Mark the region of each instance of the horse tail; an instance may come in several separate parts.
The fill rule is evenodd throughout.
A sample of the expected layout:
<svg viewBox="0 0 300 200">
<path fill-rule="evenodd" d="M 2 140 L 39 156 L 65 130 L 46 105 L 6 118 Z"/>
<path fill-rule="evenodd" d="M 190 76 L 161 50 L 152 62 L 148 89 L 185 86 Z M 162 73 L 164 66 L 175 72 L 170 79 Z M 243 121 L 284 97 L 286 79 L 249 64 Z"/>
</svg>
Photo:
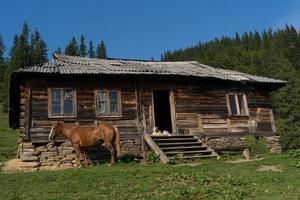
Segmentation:
<svg viewBox="0 0 300 200">
<path fill-rule="evenodd" d="M 120 138 L 119 129 L 116 127 L 114 127 L 115 133 L 116 135 L 115 140 L 115 144 L 117 152 L 117 157 L 119 157 L 121 153 L 121 147 Z"/>
</svg>

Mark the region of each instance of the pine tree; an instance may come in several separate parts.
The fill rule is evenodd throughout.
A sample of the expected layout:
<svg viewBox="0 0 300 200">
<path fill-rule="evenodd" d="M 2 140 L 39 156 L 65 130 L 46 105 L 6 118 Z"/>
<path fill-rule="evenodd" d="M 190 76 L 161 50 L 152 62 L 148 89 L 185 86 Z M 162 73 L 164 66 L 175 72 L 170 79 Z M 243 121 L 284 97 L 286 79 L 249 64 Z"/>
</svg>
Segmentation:
<svg viewBox="0 0 300 200">
<path fill-rule="evenodd" d="M 40 64 L 44 63 L 48 61 L 47 54 L 47 48 L 45 43 L 42 39 L 40 34 L 37 30 L 32 34 L 31 38 L 30 53 L 30 57 L 32 65 Z"/>
<path fill-rule="evenodd" d="M 54 52 L 54 53 L 61 54 L 62 54 L 61 48 L 59 46 Z"/>
<path fill-rule="evenodd" d="M 79 54 L 80 56 L 85 57 L 87 55 L 87 51 L 86 53 L 87 49 L 85 43 L 85 39 L 83 35 L 81 35 L 80 38 Z"/>
<path fill-rule="evenodd" d="M 10 58 L 4 73 L 3 82 L 3 86 L 0 93 L 0 99 L 3 105 L 4 111 L 7 111 L 8 99 L 8 93 L 10 77 L 13 71 L 22 67 L 26 67 L 34 65 L 43 63 L 43 62 L 47 61 L 47 48 L 45 42 L 41 38 L 40 33 L 37 31 L 34 32 L 31 37 L 31 43 L 29 40 L 29 27 L 25 21 L 22 31 L 20 35 L 15 35 L 13 45 L 10 50 Z"/>
<path fill-rule="evenodd" d="M 97 57 L 101 59 L 105 59 L 107 58 L 106 49 L 105 45 L 103 40 L 101 40 L 101 41 L 97 48 Z"/>
<path fill-rule="evenodd" d="M 4 58 L 4 54 L 5 48 L 1 35 L 0 36 L 0 90 L 1 92 L 1 88 L 3 83 L 4 75 L 6 68 L 6 64 Z"/>
<path fill-rule="evenodd" d="M 73 36 L 71 40 L 67 45 L 65 48 L 65 55 L 75 56 L 79 56 L 79 52 L 78 47 L 76 40 L 77 39 Z"/>
<path fill-rule="evenodd" d="M 89 49 L 88 53 L 90 58 L 95 58 L 95 53 L 93 44 L 92 40 L 90 40 L 89 45 Z"/>
</svg>

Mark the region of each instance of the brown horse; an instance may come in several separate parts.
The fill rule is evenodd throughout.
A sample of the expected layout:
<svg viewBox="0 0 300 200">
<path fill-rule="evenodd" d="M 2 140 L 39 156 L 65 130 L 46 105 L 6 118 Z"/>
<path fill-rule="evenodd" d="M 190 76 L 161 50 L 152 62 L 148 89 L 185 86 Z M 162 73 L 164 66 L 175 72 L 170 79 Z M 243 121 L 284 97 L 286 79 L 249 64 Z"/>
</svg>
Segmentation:
<svg viewBox="0 0 300 200">
<path fill-rule="evenodd" d="M 119 133 L 118 128 L 112 127 L 114 126 L 104 124 L 92 127 L 81 127 L 78 125 L 68 125 L 61 121 L 59 121 L 54 123 L 51 129 L 49 136 L 49 140 L 52 142 L 54 141 L 55 137 L 61 134 L 65 135 L 71 142 L 76 151 L 76 158 L 77 166 L 80 166 L 80 153 L 83 153 L 84 159 L 86 163 L 86 157 L 85 152 L 83 148 L 90 147 L 94 146 L 98 144 L 99 140 L 103 139 L 106 146 L 109 150 L 111 154 L 111 164 L 114 164 L 117 158 L 120 154 L 121 149 L 120 148 L 120 137 Z"/>
</svg>

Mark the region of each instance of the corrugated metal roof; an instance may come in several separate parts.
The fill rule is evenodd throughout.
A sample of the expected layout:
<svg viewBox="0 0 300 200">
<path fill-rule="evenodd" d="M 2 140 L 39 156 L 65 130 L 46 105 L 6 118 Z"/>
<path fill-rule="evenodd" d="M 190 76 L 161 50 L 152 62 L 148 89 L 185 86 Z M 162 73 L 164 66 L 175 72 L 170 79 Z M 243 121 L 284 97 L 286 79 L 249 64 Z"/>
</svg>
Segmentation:
<svg viewBox="0 0 300 200">
<path fill-rule="evenodd" d="M 211 67 L 195 61 L 162 62 L 139 61 L 116 59 L 100 59 L 80 57 L 61 55 L 63 54 L 54 54 L 53 58 L 51 61 L 39 66 L 35 66 L 22 68 L 16 73 L 32 73 L 55 74 L 101 74 L 140 75 L 172 75 L 190 77 L 196 77 L 203 78 L 203 77 L 234 81 L 242 81 L 266 83 L 286 83 L 285 81 L 273 79 L 270 78 L 252 75 L 235 71 Z"/>
</svg>

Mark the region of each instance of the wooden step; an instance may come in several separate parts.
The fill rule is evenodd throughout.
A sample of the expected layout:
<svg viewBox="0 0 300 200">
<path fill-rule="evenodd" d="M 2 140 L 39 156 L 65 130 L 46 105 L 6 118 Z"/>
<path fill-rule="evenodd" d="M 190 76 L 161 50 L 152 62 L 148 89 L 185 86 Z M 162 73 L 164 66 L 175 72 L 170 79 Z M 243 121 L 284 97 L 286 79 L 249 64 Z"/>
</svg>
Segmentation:
<svg viewBox="0 0 300 200">
<path fill-rule="evenodd" d="M 174 150 L 178 150 L 193 149 L 197 149 L 201 150 L 206 149 L 208 148 L 205 146 L 177 146 L 173 147 L 162 147 L 160 148 L 164 151 Z"/>
<path fill-rule="evenodd" d="M 198 150 L 196 151 L 176 151 L 164 152 L 165 155 L 169 155 L 184 154 L 201 154 L 208 153 L 212 153 L 212 151 L 208 150 Z"/>
<path fill-rule="evenodd" d="M 153 138 L 154 141 L 158 143 L 161 142 L 174 142 L 178 141 L 179 142 L 189 141 L 193 141 L 195 142 L 199 140 L 195 138 L 161 138 L 155 139 Z"/>
<path fill-rule="evenodd" d="M 210 154 L 211 155 L 200 155 L 186 156 L 176 157 L 177 158 L 176 159 L 183 159 L 181 160 L 187 159 L 191 159 L 206 158 L 216 158 L 217 156 L 218 155 L 214 155 Z M 170 157 L 170 160 L 174 160 L 175 157 Z"/>
<path fill-rule="evenodd" d="M 180 146 L 193 145 L 197 145 L 201 146 L 204 145 L 200 142 L 177 142 L 175 143 L 159 143 L 160 148 L 161 147 L 170 146 Z"/>
<path fill-rule="evenodd" d="M 154 139 L 161 138 L 194 138 L 194 135 L 181 135 L 175 134 L 177 135 L 169 135 L 171 136 L 167 135 L 153 135 L 150 137 Z"/>
</svg>

